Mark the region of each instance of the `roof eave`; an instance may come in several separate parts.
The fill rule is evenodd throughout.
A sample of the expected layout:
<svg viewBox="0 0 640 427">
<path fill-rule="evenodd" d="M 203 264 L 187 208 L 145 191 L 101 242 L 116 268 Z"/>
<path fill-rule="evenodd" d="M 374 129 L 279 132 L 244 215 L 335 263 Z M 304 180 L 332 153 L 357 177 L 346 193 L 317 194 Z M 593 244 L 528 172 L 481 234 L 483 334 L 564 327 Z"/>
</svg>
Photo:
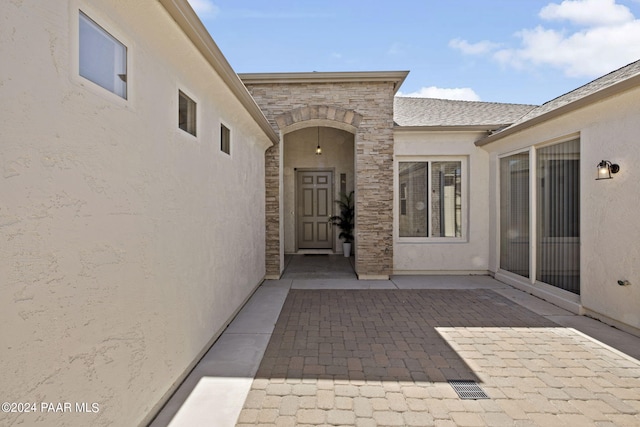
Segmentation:
<svg viewBox="0 0 640 427">
<path fill-rule="evenodd" d="M 278 83 L 285 84 L 316 83 L 333 83 L 356 82 L 394 82 L 394 96 L 410 72 L 408 71 L 368 71 L 364 72 L 302 72 L 280 73 L 243 73 L 237 74 L 245 84 L 271 84 Z"/>
<path fill-rule="evenodd" d="M 394 131 L 399 132 L 471 132 L 489 132 L 504 126 L 504 124 L 486 125 L 440 125 L 418 126 L 404 126 L 395 124 Z"/>
<path fill-rule="evenodd" d="M 526 121 L 507 128 L 497 133 L 477 141 L 475 143 L 477 147 L 485 146 L 501 139 L 532 127 L 543 122 L 556 118 L 605 99 L 616 95 L 636 87 L 640 85 L 640 74 L 636 75 L 586 96 L 552 110 Z"/>
<path fill-rule="evenodd" d="M 279 137 L 264 115 L 264 114 L 228 62 L 196 14 L 186 0 L 159 0 L 159 1 L 209 63 L 219 75 L 232 92 L 239 100 L 274 145 L 279 142 Z"/>
</svg>

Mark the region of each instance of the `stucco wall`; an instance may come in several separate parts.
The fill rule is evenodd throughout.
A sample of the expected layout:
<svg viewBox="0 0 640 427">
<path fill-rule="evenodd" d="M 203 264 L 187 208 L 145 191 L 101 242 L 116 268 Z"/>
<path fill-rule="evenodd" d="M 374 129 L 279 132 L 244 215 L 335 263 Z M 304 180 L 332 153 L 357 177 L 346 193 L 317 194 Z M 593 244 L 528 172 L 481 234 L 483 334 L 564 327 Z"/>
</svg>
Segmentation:
<svg viewBox="0 0 640 427">
<path fill-rule="evenodd" d="M 488 199 L 488 154 L 474 145 L 474 141 L 481 135 L 477 132 L 409 131 L 395 129 L 394 138 L 394 199 L 393 203 L 394 215 L 394 274 L 421 273 L 488 273 L 488 226 L 489 222 Z M 448 158 L 465 159 L 466 165 L 462 177 L 467 190 L 464 196 L 463 221 L 463 238 L 415 239 L 399 238 L 398 226 L 399 222 L 398 161 L 433 161 L 439 158 Z"/>
<path fill-rule="evenodd" d="M 0 311 L 3 402 L 96 402 L 99 413 L 0 414 L 1 425 L 137 425 L 145 420 L 264 277 L 264 152 L 270 141 L 157 2 L 71 1 L 2 2 L 0 9 L 0 51 L 4 54 L 0 71 L 0 103 L 4 119 L 0 128 L 0 250 Z M 128 82 L 129 98 L 125 101 L 77 75 L 77 43 L 78 7 L 127 46 L 129 65 Z M 177 101 L 179 88 L 198 102 L 198 138 L 177 129 Z M 231 157 L 219 150 L 219 120 L 232 129 Z"/>
<path fill-rule="evenodd" d="M 497 161 L 498 155 L 534 145 L 563 140 L 578 134 L 581 142 L 581 280 L 581 292 L 579 302 L 588 314 L 635 333 L 640 331 L 640 234 L 637 217 L 640 209 L 640 179 L 636 168 L 640 161 L 640 146 L 637 141 L 640 130 L 638 115 L 640 111 L 640 88 L 625 93 L 591 105 L 500 140 L 485 147 L 491 154 L 491 209 L 493 213 L 491 223 L 491 254 L 490 269 L 497 272 L 499 255 L 496 237 L 499 225 L 497 221 Z M 596 181 L 596 164 L 604 159 L 620 164 L 621 170 L 612 180 Z M 617 280 L 628 280 L 631 286 L 619 286 Z"/>
</svg>

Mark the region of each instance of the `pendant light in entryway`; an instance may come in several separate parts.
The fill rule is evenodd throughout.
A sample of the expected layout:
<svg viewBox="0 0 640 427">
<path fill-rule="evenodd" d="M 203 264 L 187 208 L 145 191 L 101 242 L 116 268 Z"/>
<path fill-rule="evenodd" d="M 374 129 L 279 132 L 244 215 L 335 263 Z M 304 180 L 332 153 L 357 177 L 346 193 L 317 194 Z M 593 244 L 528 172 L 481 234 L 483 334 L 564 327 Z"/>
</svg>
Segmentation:
<svg viewBox="0 0 640 427">
<path fill-rule="evenodd" d="M 317 145 L 315 153 L 316 155 L 320 155 L 322 154 L 322 150 L 320 146 L 320 127 L 317 127 Z"/>
</svg>

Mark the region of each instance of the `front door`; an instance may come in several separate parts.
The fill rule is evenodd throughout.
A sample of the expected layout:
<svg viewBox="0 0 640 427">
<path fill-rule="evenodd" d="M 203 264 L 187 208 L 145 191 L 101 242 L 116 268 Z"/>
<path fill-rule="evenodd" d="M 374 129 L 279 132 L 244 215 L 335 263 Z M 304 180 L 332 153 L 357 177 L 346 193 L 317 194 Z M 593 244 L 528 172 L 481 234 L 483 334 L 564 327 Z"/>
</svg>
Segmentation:
<svg viewBox="0 0 640 427">
<path fill-rule="evenodd" d="M 298 249 L 333 249 L 333 234 L 328 218 L 332 215 L 333 195 L 333 170 L 297 170 L 297 214 L 296 218 L 297 240 Z"/>
</svg>

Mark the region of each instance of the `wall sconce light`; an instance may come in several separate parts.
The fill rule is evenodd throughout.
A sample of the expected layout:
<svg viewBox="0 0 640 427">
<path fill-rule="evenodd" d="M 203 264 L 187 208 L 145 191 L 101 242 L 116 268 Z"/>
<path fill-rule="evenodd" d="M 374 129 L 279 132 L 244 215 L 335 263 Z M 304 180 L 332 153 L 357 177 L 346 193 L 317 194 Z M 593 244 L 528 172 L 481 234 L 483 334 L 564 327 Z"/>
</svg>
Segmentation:
<svg viewBox="0 0 640 427">
<path fill-rule="evenodd" d="M 619 172 L 620 168 L 618 164 L 613 164 L 607 160 L 603 160 L 597 164 L 597 176 L 596 180 L 608 179 L 612 179 L 611 174 L 615 174 Z"/>
<path fill-rule="evenodd" d="M 317 130 L 317 145 L 315 153 L 316 155 L 320 155 L 322 154 L 322 150 L 320 146 L 320 127 L 318 127 Z"/>
</svg>

